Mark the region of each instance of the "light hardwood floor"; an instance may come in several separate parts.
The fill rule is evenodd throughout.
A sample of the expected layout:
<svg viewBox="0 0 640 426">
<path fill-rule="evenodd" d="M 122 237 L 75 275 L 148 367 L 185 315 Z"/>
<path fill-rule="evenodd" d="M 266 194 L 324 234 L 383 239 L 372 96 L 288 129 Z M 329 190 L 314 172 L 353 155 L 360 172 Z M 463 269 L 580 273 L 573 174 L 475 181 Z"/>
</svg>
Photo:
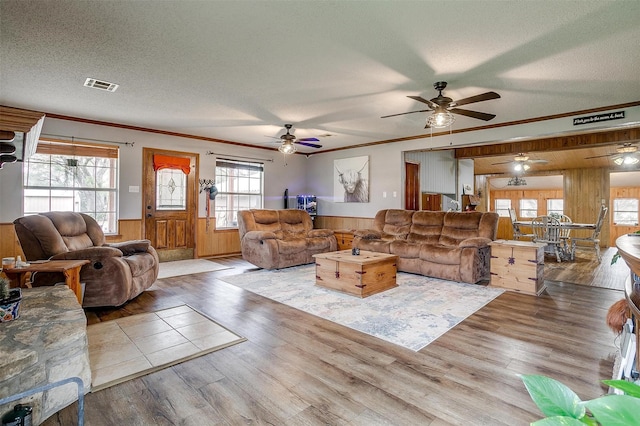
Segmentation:
<svg viewBox="0 0 640 426">
<path fill-rule="evenodd" d="M 186 303 L 247 338 L 246 342 L 86 396 L 85 419 L 86 425 L 229 425 L 244 424 L 297 425 L 527 425 L 541 416 L 528 395 L 517 374 L 545 374 L 562 381 L 584 399 L 595 398 L 608 390 L 599 380 L 611 378 L 616 339 L 605 323 L 605 315 L 610 305 L 624 296 L 620 290 L 547 281 L 547 290 L 539 297 L 506 292 L 419 352 L 413 352 L 286 306 L 227 284 L 217 278 L 249 271 L 254 267 L 238 257 L 215 260 L 233 268 L 227 270 L 159 280 L 154 288 L 119 309 L 93 310 L 87 313 L 89 323 L 144 312 L 149 312 Z M 75 403 L 48 420 L 45 425 L 75 425 L 77 408 Z M 581 271 L 586 275 L 606 274 L 608 263 L 604 262 L 589 271 Z"/>
</svg>

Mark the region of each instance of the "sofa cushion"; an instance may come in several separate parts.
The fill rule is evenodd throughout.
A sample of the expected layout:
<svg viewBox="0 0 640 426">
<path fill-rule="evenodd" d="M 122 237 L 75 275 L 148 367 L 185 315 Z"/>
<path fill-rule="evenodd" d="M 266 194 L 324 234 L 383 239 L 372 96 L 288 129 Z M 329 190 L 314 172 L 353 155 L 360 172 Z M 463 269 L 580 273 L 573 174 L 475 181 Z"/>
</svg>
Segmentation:
<svg viewBox="0 0 640 426">
<path fill-rule="evenodd" d="M 132 277 L 136 277 L 140 276 L 144 274 L 148 271 L 154 268 L 156 263 L 154 258 L 151 254 L 147 253 L 139 253 L 137 254 L 131 255 L 123 258 L 126 262 L 130 268 Z"/>
<path fill-rule="evenodd" d="M 314 237 L 310 238 L 306 238 L 306 249 L 309 251 L 316 252 L 321 251 L 325 252 L 330 250 L 331 240 L 326 237 Z"/>
<path fill-rule="evenodd" d="M 384 216 L 384 223 L 382 226 L 381 231 L 385 234 L 387 234 L 386 239 L 383 235 L 384 239 L 392 240 L 393 239 L 405 239 L 411 227 L 413 211 L 407 210 L 389 209 Z"/>
<path fill-rule="evenodd" d="M 459 265 L 460 263 L 462 248 L 457 248 L 449 246 L 444 246 L 439 244 L 437 245 L 421 245 L 420 255 L 420 259 L 434 263 L 450 265 Z"/>
<path fill-rule="evenodd" d="M 93 246 L 102 246 L 105 242 L 103 231 L 93 218 L 85 214 L 73 212 L 47 212 L 40 214 L 49 218 L 63 239 L 69 251 L 84 249 Z"/>
<path fill-rule="evenodd" d="M 27 260 L 34 260 L 47 259 L 52 256 L 60 253 L 64 253 L 69 251 L 62 237 L 58 232 L 53 223 L 49 218 L 41 214 L 36 215 L 32 215 L 20 218 L 16 220 L 17 225 L 23 227 L 26 232 L 22 232 L 22 229 L 16 229 L 26 256 Z"/>
<path fill-rule="evenodd" d="M 252 210 L 252 216 L 255 222 L 255 229 L 250 229 L 253 230 L 275 232 L 280 231 L 281 227 L 277 210 Z"/>
<path fill-rule="evenodd" d="M 292 239 L 280 240 L 276 240 L 278 247 L 278 252 L 281 254 L 291 254 L 303 252 L 307 249 L 307 240 L 304 238 L 290 238 Z"/>
<path fill-rule="evenodd" d="M 407 241 L 418 243 L 437 244 L 439 241 L 444 221 L 445 212 L 422 211 L 418 211 L 413 214 L 411 227 L 407 237 Z"/>
<path fill-rule="evenodd" d="M 128 256 L 132 255 L 136 253 L 145 253 L 149 248 L 150 244 L 150 240 L 133 240 L 129 241 L 121 242 L 109 244 L 110 247 L 118 248 L 122 252 L 124 256 Z"/>
<path fill-rule="evenodd" d="M 447 212 L 444 217 L 444 221 L 441 235 L 439 239 L 439 243 L 445 246 L 458 246 L 461 241 L 478 236 L 480 220 L 484 214 L 481 212 Z"/>
<path fill-rule="evenodd" d="M 419 243 L 409 242 L 405 240 L 397 240 L 390 243 L 390 254 L 393 254 L 405 259 L 414 259 L 420 257 L 420 252 L 422 244 Z"/>
<path fill-rule="evenodd" d="M 308 232 L 312 229 L 312 224 L 309 216 L 306 212 L 298 210 L 281 210 L 279 213 L 280 226 L 282 230 L 285 239 L 292 238 L 302 238 L 306 237 Z"/>
</svg>

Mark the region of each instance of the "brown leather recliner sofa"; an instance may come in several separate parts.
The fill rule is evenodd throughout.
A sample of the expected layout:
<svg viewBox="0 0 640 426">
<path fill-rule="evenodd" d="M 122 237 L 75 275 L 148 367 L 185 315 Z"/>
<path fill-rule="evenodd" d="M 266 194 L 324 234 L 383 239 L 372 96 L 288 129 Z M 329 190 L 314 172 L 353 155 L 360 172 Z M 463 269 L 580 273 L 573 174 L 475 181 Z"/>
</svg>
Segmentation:
<svg viewBox="0 0 640 426">
<path fill-rule="evenodd" d="M 91 262 L 81 268 L 80 281 L 85 284 L 83 307 L 119 306 L 143 292 L 155 282 L 158 274 L 159 264 L 158 255 L 148 240 L 139 240 L 107 244 L 102 229 L 93 218 L 83 213 L 67 212 L 50 212 L 22 217 L 14 221 L 15 230 L 27 261 L 45 260 L 68 260 L 87 259 Z M 34 286 L 52 285 L 59 282 L 64 282 L 64 275 L 57 273 L 40 273 L 33 274 L 32 281 Z"/>
<path fill-rule="evenodd" d="M 354 233 L 353 247 L 363 250 L 393 254 L 399 257 L 397 267 L 399 271 L 421 274 L 427 276 L 460 282 L 475 283 L 490 278 L 490 242 L 496 238 L 498 219 L 498 213 L 468 212 L 416 211 L 392 209 L 378 211 L 374 219 L 373 229 L 357 230 Z"/>
<path fill-rule="evenodd" d="M 312 255 L 337 250 L 337 242 L 333 230 L 325 229 L 313 229 L 313 224 L 310 216 L 306 211 L 289 209 L 276 210 L 262 209 L 241 210 L 238 214 L 238 223 L 242 254 L 244 259 L 257 266 L 266 269 L 277 269 L 315 262 Z"/>
</svg>

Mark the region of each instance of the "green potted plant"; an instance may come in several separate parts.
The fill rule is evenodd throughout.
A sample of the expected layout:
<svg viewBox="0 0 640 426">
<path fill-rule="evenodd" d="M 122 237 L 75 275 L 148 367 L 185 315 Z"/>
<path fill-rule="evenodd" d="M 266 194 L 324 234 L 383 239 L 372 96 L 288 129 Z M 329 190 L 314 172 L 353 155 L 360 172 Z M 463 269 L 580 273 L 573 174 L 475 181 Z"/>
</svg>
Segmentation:
<svg viewBox="0 0 640 426">
<path fill-rule="evenodd" d="M 21 290 L 20 288 L 10 289 L 10 280 L 0 276 L 0 322 L 6 322 L 19 318 L 19 309 L 22 298 Z"/>
<path fill-rule="evenodd" d="M 605 395 L 588 401 L 582 401 L 577 394 L 565 385 L 549 377 L 538 375 L 520 375 L 531 397 L 546 418 L 532 423 L 533 426 L 578 426 L 582 425 L 605 426 L 635 426 L 640 425 L 640 386 L 634 383 L 623 380 L 605 380 L 602 382 L 625 393 Z"/>
</svg>

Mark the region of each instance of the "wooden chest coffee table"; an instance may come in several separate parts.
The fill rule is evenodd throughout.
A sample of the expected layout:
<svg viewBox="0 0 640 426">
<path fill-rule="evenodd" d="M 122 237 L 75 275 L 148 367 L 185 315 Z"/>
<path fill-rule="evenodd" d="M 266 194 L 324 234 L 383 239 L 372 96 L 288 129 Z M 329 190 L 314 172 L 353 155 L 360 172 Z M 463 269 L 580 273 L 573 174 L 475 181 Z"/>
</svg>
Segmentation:
<svg viewBox="0 0 640 426">
<path fill-rule="evenodd" d="M 352 255 L 351 249 L 341 251 L 318 254 L 313 256 L 316 260 L 316 285 L 340 291 L 361 297 L 366 297 L 397 286 L 396 282 L 397 262 L 398 257 L 394 255 L 365 251 L 361 251 L 359 255 Z"/>
</svg>

